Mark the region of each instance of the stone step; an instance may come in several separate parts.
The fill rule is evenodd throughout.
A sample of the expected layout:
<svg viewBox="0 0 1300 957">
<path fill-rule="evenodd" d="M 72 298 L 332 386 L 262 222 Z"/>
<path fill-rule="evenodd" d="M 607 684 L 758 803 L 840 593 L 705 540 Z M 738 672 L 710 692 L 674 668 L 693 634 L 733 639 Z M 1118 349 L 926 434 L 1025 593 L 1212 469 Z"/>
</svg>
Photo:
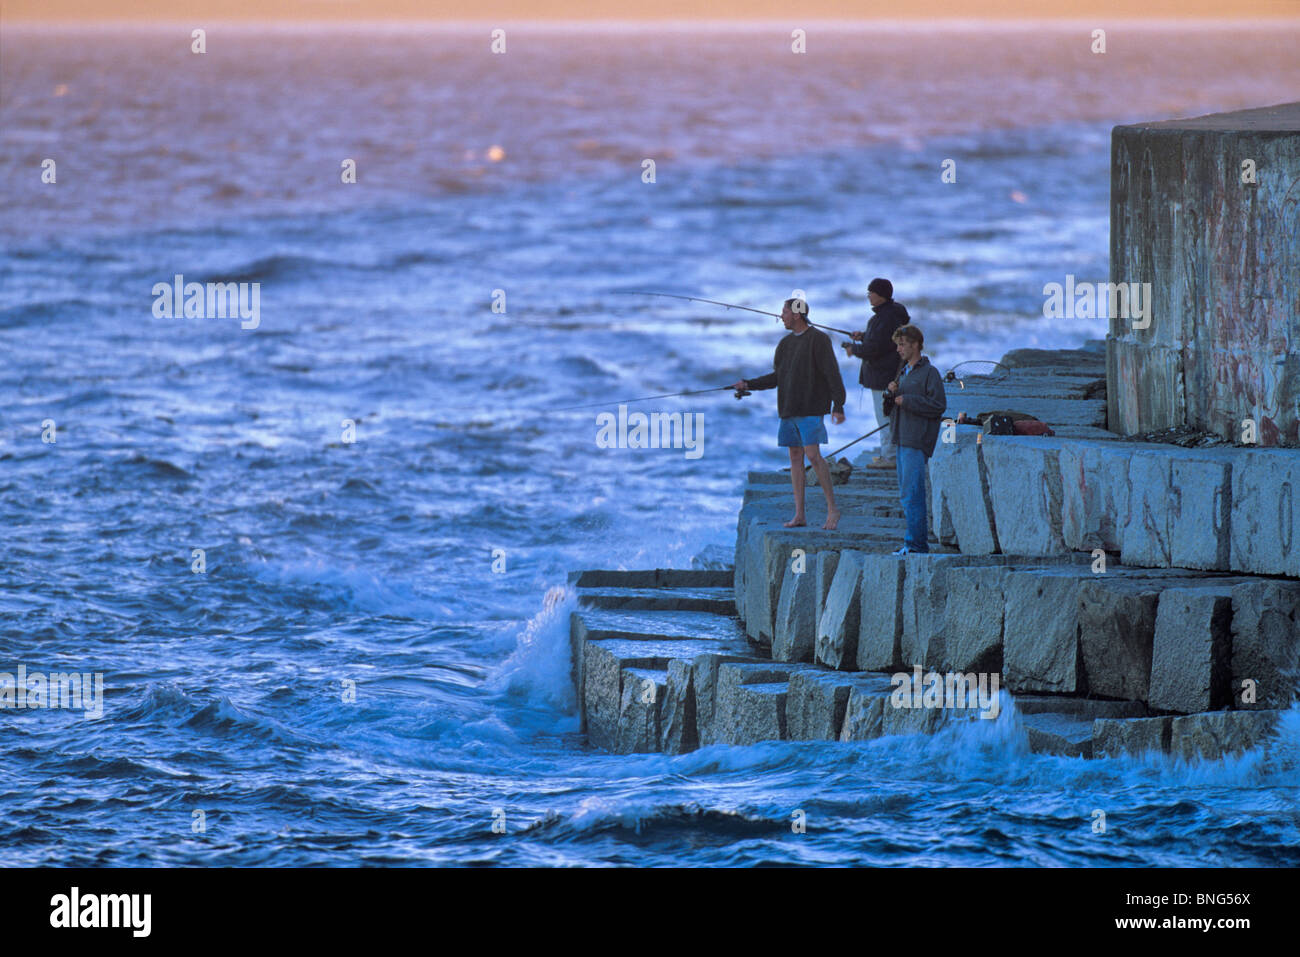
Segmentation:
<svg viewBox="0 0 1300 957">
<path fill-rule="evenodd" d="M 719 663 L 717 674 L 712 728 L 701 734 L 701 743 L 752 744 L 762 740 L 783 740 L 786 736 L 786 704 L 789 680 L 793 674 L 814 669 L 809 665 L 769 662 L 747 663 Z"/>
<path fill-rule="evenodd" d="M 593 608 L 583 608 L 572 613 L 571 620 L 580 632 L 578 637 L 586 639 L 614 638 L 744 640 L 744 633 L 735 617 L 702 612 L 682 610 L 636 610 Z"/>
<path fill-rule="evenodd" d="M 1091 722 L 1098 718 L 1130 718 L 1147 716 L 1148 712 L 1141 702 L 1111 700 L 1055 695 L 1034 695 L 1018 694 L 1013 696 L 1014 707 L 1020 715 L 1058 714 L 1075 719 L 1086 721 L 1091 729 Z"/>
<path fill-rule="evenodd" d="M 893 686 L 888 676 L 874 673 L 823 671 L 801 671 L 791 676 L 786 707 L 787 732 L 790 740 L 840 740 L 843 731 L 849 696 L 856 689 L 869 696 L 887 696 Z"/>
<path fill-rule="evenodd" d="M 1191 715 L 1125 719 L 1098 719 L 1093 723 L 1094 756 L 1141 755 L 1151 753 L 1171 754 L 1189 761 L 1200 759 L 1216 760 L 1228 756 L 1238 756 L 1249 750 L 1264 746 L 1273 735 L 1284 712 L 1279 709 L 1263 709 L 1208 712 Z"/>
<path fill-rule="evenodd" d="M 579 588 L 725 588 L 733 586 L 733 573 L 731 569 L 656 569 L 652 570 L 617 571 L 611 570 L 588 570 L 569 572 L 568 583 Z"/>
<path fill-rule="evenodd" d="M 629 674 L 638 675 L 637 669 L 663 673 L 663 680 L 655 679 L 658 688 L 653 702 L 654 722 L 661 721 L 661 704 L 669 694 L 669 673 L 675 661 L 690 661 L 708 655 L 733 657 L 744 660 L 754 660 L 748 642 L 699 639 L 645 639 L 607 638 L 580 642 L 581 658 L 575 662 L 575 682 L 582 705 L 583 724 L 592 745 L 616 752 L 629 740 L 641 741 L 649 731 L 645 723 L 650 720 L 644 708 L 638 709 L 635 702 L 626 701 Z M 661 724 L 654 724 L 656 750 L 660 749 Z M 623 726 L 639 720 L 641 724 L 628 731 Z"/>
<path fill-rule="evenodd" d="M 620 588 L 578 589 L 578 599 L 580 607 L 613 610 L 650 610 L 689 611 L 731 616 L 736 613 L 733 587 L 728 586 L 713 588 Z"/>
<path fill-rule="evenodd" d="M 1072 757 L 1092 758 L 1093 754 L 1093 721 L 1076 715 L 1045 711 L 1022 714 L 1021 721 L 1028 735 L 1029 747 L 1032 753 Z"/>
</svg>

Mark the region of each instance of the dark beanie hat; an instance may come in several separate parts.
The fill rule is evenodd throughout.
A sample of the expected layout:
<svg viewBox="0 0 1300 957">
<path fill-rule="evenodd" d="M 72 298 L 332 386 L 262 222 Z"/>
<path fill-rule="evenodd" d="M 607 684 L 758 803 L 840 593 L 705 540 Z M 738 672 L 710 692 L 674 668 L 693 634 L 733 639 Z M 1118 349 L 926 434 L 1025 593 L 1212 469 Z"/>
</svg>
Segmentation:
<svg viewBox="0 0 1300 957">
<path fill-rule="evenodd" d="M 888 300 L 892 298 L 893 289 L 892 284 L 889 280 L 882 278 L 875 278 L 868 284 L 868 290 L 877 294 Z"/>
</svg>

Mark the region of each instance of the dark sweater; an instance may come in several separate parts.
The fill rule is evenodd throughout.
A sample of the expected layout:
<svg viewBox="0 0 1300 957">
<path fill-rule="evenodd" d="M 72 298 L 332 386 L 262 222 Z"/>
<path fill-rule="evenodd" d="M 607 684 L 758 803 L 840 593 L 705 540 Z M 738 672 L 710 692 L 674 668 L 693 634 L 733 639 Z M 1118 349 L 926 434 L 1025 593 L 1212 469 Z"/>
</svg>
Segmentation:
<svg viewBox="0 0 1300 957">
<path fill-rule="evenodd" d="M 891 433 L 894 443 L 899 446 L 920 449 L 927 458 L 932 455 L 938 438 L 943 414 L 946 408 L 946 396 L 941 375 L 925 356 L 920 356 L 916 365 L 906 372 L 898 381 L 903 403 L 891 412 Z"/>
<path fill-rule="evenodd" d="M 788 333 L 777 345 L 774 357 L 774 372 L 746 381 L 751 390 L 763 390 L 776 387 L 778 391 L 778 415 L 782 419 L 824 415 L 831 411 L 842 412 L 846 394 L 831 340 L 827 334 L 810 325 L 802 334 Z"/>
<path fill-rule="evenodd" d="M 866 388 L 881 391 L 885 390 L 889 382 L 895 380 L 900 362 L 892 336 L 897 329 L 911 321 L 906 309 L 902 304 L 890 299 L 873 308 L 873 315 L 867 325 L 864 340 L 853 345 L 851 354 L 863 360 L 858 381 Z"/>
</svg>

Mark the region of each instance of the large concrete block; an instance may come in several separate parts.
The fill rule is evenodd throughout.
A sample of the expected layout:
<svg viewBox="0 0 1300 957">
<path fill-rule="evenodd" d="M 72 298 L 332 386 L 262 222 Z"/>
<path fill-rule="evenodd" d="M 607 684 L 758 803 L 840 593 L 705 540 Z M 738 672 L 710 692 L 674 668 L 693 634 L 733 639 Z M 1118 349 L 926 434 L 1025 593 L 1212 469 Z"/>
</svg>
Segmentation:
<svg viewBox="0 0 1300 957">
<path fill-rule="evenodd" d="M 845 717 L 841 729 L 840 740 L 844 742 L 870 740 L 881 737 L 883 733 L 883 713 L 889 699 L 889 690 L 879 691 L 864 687 L 852 688 L 846 703 Z"/>
<path fill-rule="evenodd" d="M 804 670 L 817 670 L 803 664 L 749 663 L 721 662 L 717 669 L 713 722 L 714 740 L 724 743 L 749 743 L 758 728 L 767 727 L 763 723 L 773 715 L 780 715 L 780 721 L 784 722 L 784 689 L 793 673 Z M 745 697 L 742 703 L 741 690 L 745 685 L 780 685 L 782 689 L 779 705 L 773 700 Z M 776 693 L 769 687 L 763 694 L 768 695 Z"/>
<path fill-rule="evenodd" d="M 1017 695 L 1013 696 L 1013 706 L 1018 713 L 1025 715 L 1052 713 L 1087 721 L 1091 728 L 1091 722 L 1099 718 L 1129 718 L 1150 716 L 1148 710 L 1142 702 L 1132 701 L 1115 701 L 1100 699 L 1058 695 Z"/>
<path fill-rule="evenodd" d="M 737 533 L 734 552 L 734 566 L 733 591 L 737 614 L 743 623 L 748 619 L 746 578 L 749 553 L 747 541 L 751 523 L 749 511 L 746 507 L 742 506 L 737 523 Z"/>
<path fill-rule="evenodd" d="M 1005 581 L 1005 614 L 1003 630 L 1003 665 L 1005 686 L 1012 691 L 1070 693 L 1086 691 L 1085 674 L 1080 667 L 1079 634 L 1080 589 L 1090 576 L 1089 569 L 1068 566 L 1046 570 L 1014 571 Z"/>
<path fill-rule="evenodd" d="M 1133 453 L 1129 465 L 1129 507 L 1122 535 L 1122 558 L 1125 564 L 1152 567 L 1184 567 L 1208 569 L 1227 569 L 1229 564 L 1229 527 L 1233 452 L 1217 450 L 1193 450 L 1156 446 Z"/>
<path fill-rule="evenodd" d="M 1270 580 L 1237 585 L 1233 590 L 1231 674 L 1232 680 L 1233 707 L 1243 709 L 1287 708 L 1295 698 L 1297 682 L 1300 677 L 1300 583 Z M 1243 699 L 1243 684 L 1252 681 L 1257 701 L 1251 703 Z"/>
<path fill-rule="evenodd" d="M 1177 455 L 1171 463 L 1169 544 L 1170 562 L 1173 567 L 1227 571 L 1230 567 L 1232 476 L 1236 450 L 1213 453 L 1207 450 L 1201 453 Z"/>
<path fill-rule="evenodd" d="M 929 672 L 923 676 L 919 674 L 909 675 L 908 683 L 896 691 L 892 688 L 883 705 L 881 729 L 882 735 L 932 734 L 952 721 L 981 719 L 981 711 L 977 676 L 940 675 L 936 672 Z M 931 685 L 932 679 L 938 677 L 940 683 Z M 985 694 L 989 693 L 991 686 L 985 685 Z M 972 683 L 968 686 L 962 684 L 968 679 Z M 989 716 L 997 714 L 990 710 Z"/>
<path fill-rule="evenodd" d="M 840 552 L 828 550 L 816 554 L 813 564 L 816 591 L 815 598 L 814 622 L 819 622 L 838 566 Z"/>
<path fill-rule="evenodd" d="M 747 532 L 744 556 L 738 555 L 737 559 L 746 565 L 744 573 L 745 591 L 743 618 L 746 633 L 761 643 L 770 645 L 774 636 L 775 617 L 785 576 L 798 567 L 806 576 L 815 570 L 816 556 L 823 551 L 852 547 L 857 542 L 849 535 L 832 535 L 823 531 L 818 537 L 804 530 L 788 530 L 755 524 Z"/>
<path fill-rule="evenodd" d="M 947 584 L 942 662 L 935 667 L 951 671 L 999 672 L 1003 671 L 1003 629 L 1005 605 L 1005 584 L 1012 570 L 1010 566 L 987 565 L 963 567 L 959 574 L 950 575 Z"/>
<path fill-rule="evenodd" d="M 1154 567 L 1169 567 L 1170 472 L 1171 458 L 1164 450 L 1156 450 L 1135 452 L 1129 460 L 1129 510 L 1122 533 L 1122 561 L 1127 565 Z"/>
<path fill-rule="evenodd" d="M 1156 580 L 1130 580 L 1097 576 L 1082 582 L 1079 591 L 1079 625 L 1081 654 L 1086 676 L 1086 687 L 1089 693 L 1114 698 L 1146 702 L 1149 691 L 1157 608 L 1162 585 Z"/>
<path fill-rule="evenodd" d="M 1287 186 L 1300 178 L 1300 104 L 1286 105 L 1115 128 L 1112 135 L 1110 280 L 1149 291 L 1150 308 L 1139 321 L 1119 313 L 1110 319 L 1109 396 L 1112 402 L 1111 427 L 1126 434 L 1185 424 L 1235 438 L 1244 417 L 1256 419 L 1263 444 L 1296 444 L 1300 418 L 1300 359 L 1296 349 L 1295 294 L 1300 273 L 1295 256 L 1295 194 Z M 1256 186 L 1239 184 L 1245 157 L 1267 173 Z"/>
<path fill-rule="evenodd" d="M 728 743 L 743 746 L 769 740 L 783 740 L 787 738 L 786 725 L 786 710 L 788 691 L 788 682 L 758 682 L 742 685 L 737 690 Z"/>
<path fill-rule="evenodd" d="M 1122 550 L 1122 532 L 1128 511 L 1129 488 L 1128 466 L 1133 450 L 1143 448 L 1141 444 L 1097 441 L 1081 441 L 1064 444 L 1058 456 L 1062 478 L 1062 537 L 1067 548 L 1091 552 L 1095 548 L 1116 552 Z"/>
<path fill-rule="evenodd" d="M 1300 546 L 1295 537 L 1300 530 L 1300 450 L 1250 450 L 1238 450 L 1232 473 L 1231 529 L 1231 563 L 1234 570 L 1263 574 L 1300 577 Z"/>
<path fill-rule="evenodd" d="M 849 670 L 856 667 L 860 621 L 861 585 L 863 569 L 863 554 L 855 551 L 845 551 L 840 553 L 836 571 L 821 618 L 817 625 L 815 657 L 818 663 L 835 670 Z M 785 660 L 807 660 L 801 658 Z"/>
<path fill-rule="evenodd" d="M 1093 754 L 1092 731 L 1093 721 L 1061 713 L 1041 712 L 1021 716 L 1021 723 L 1026 732 L 1030 751 L 1037 754 L 1047 754 L 1059 756 L 1091 758 Z"/>
<path fill-rule="evenodd" d="M 1167 716 L 1146 718 L 1114 719 L 1105 718 L 1095 719 L 1093 726 L 1093 756 L 1140 755 L 1149 752 L 1167 753 L 1170 749 L 1172 717 Z"/>
<path fill-rule="evenodd" d="M 660 750 L 660 709 L 665 696 L 667 671 L 642 668 L 624 668 L 622 676 L 622 689 L 615 752 L 622 754 L 656 752 Z"/>
<path fill-rule="evenodd" d="M 850 695 L 856 688 L 867 694 L 888 694 L 891 687 L 889 679 L 882 675 L 810 671 L 791 674 L 786 705 L 787 732 L 790 740 L 840 740 Z"/>
<path fill-rule="evenodd" d="M 904 560 L 888 555 L 864 555 L 862 561 L 860 620 L 857 666 L 862 671 L 894 670 L 901 665 L 901 639 L 903 623 Z"/>
<path fill-rule="evenodd" d="M 668 663 L 666 682 L 660 716 L 660 750 L 669 754 L 682 754 L 696 749 L 699 745 L 698 732 L 696 722 L 696 698 L 693 680 L 693 666 L 690 660 L 674 659 Z"/>
<path fill-rule="evenodd" d="M 815 573 L 804 564 L 802 571 L 789 570 L 784 576 L 775 621 L 771 652 L 772 659 L 779 661 L 812 661 L 817 634 L 817 622 L 815 617 L 816 597 Z"/>
<path fill-rule="evenodd" d="M 1217 711 L 1176 717 L 1172 720 L 1170 749 L 1172 753 L 1189 760 L 1198 758 L 1215 759 L 1230 755 L 1236 756 L 1260 746 L 1275 733 L 1277 724 L 1282 712 L 1275 710 L 1259 711 Z"/>
<path fill-rule="evenodd" d="M 982 428 L 976 426 L 955 426 L 955 443 L 940 442 L 929 462 L 931 497 L 930 511 L 934 518 L 937 536 L 943 544 L 958 544 L 963 554 L 986 555 L 999 551 L 984 466 L 980 457 Z"/>
<path fill-rule="evenodd" d="M 619 729 L 623 700 L 623 678 L 626 668 L 649 668 L 666 667 L 666 661 L 651 654 L 637 657 L 635 651 L 624 650 L 637 643 L 613 641 L 588 641 L 585 653 L 585 672 L 584 705 L 588 738 L 593 746 L 616 752 L 620 745 Z"/>
<path fill-rule="evenodd" d="M 701 747 L 717 743 L 721 740 L 718 720 L 718 674 L 720 666 L 727 663 L 761 663 L 756 658 L 711 653 L 699 655 L 693 659 L 691 682 L 694 689 L 697 736 Z"/>
<path fill-rule="evenodd" d="M 761 643 L 770 644 L 773 638 L 775 613 L 785 572 L 793 559 L 794 548 L 769 532 L 752 529 L 748 547 L 750 556 L 745 576 L 747 589 L 746 608 L 748 616 L 745 621 L 747 633 Z"/>
<path fill-rule="evenodd" d="M 1062 535 L 1062 488 L 1059 453 L 1064 441 L 1045 437 L 985 436 L 982 447 L 997 537 L 1003 554 L 1032 556 L 1061 554 L 1067 550 Z"/>
<path fill-rule="evenodd" d="M 1224 708 L 1231 700 L 1231 643 L 1232 589 L 1228 587 L 1174 587 L 1160 593 L 1154 636 L 1149 701 L 1151 706 L 1162 710 L 1189 713 Z"/>
<path fill-rule="evenodd" d="M 973 565 L 999 565 L 1007 563 L 1006 556 L 949 555 L 943 554 L 913 554 L 904 557 L 903 613 L 900 649 L 904 667 L 919 665 L 929 668 L 941 668 L 945 660 L 945 641 L 948 630 L 946 617 L 949 606 L 948 596 L 951 586 Z"/>
</svg>

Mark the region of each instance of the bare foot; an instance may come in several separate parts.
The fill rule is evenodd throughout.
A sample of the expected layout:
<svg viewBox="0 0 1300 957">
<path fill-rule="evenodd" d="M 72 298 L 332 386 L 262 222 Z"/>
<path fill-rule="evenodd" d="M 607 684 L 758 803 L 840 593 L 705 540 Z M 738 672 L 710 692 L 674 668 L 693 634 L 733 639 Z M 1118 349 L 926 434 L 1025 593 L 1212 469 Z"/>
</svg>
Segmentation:
<svg viewBox="0 0 1300 957">
<path fill-rule="evenodd" d="M 829 512 L 827 521 L 823 526 L 823 530 L 836 530 L 841 514 L 837 509 Z"/>
<path fill-rule="evenodd" d="M 802 527 L 806 525 L 806 521 L 804 515 L 797 515 L 790 520 L 784 523 L 784 527 L 790 528 L 795 527 Z"/>
</svg>

